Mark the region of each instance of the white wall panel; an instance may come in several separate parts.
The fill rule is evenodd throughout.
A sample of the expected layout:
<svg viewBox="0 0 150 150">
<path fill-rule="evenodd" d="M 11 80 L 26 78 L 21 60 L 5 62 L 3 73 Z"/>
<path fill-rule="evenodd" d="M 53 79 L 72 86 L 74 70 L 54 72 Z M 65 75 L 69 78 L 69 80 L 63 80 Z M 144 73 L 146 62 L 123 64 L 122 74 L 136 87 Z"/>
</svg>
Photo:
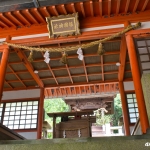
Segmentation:
<svg viewBox="0 0 150 150">
<path fill-rule="evenodd" d="M 19 134 L 27 139 L 37 139 L 37 132 L 18 132 L 18 134 Z"/>
<path fill-rule="evenodd" d="M 124 90 L 127 91 L 134 90 L 134 86 L 133 81 L 127 81 L 129 82 L 124 82 Z"/>
<path fill-rule="evenodd" d="M 7 91 L 3 92 L 2 100 L 10 100 L 13 99 L 11 100 L 16 99 L 31 98 L 40 97 L 40 89 L 32 89 L 28 90 L 24 90 L 12 91 Z"/>
</svg>

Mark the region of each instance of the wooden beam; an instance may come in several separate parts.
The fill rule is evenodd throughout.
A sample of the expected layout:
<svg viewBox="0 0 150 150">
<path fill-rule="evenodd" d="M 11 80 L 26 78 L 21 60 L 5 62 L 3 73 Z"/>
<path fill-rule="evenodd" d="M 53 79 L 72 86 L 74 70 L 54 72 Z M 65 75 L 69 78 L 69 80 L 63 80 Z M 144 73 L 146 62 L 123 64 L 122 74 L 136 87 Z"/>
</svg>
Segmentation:
<svg viewBox="0 0 150 150">
<path fill-rule="evenodd" d="M 1 21 L 0 22 L 1 26 L 8 28 L 10 27 L 5 23 Z"/>
<path fill-rule="evenodd" d="M 47 9 L 47 7 L 44 7 L 42 8 L 43 10 L 46 15 L 44 16 L 49 17 L 51 16 Z"/>
<path fill-rule="evenodd" d="M 125 13 L 129 12 L 128 11 L 130 0 L 127 0 L 126 2 L 125 9 Z"/>
<path fill-rule="evenodd" d="M 104 66 L 103 59 L 103 55 L 100 56 L 101 64 L 102 76 L 102 81 L 104 81 Z"/>
<path fill-rule="evenodd" d="M 126 36 L 127 46 L 128 52 L 131 66 L 132 70 L 133 81 L 135 90 L 136 98 L 138 106 L 140 122 L 141 126 L 142 133 L 146 133 L 148 128 L 149 128 L 149 123 L 146 110 L 145 102 L 142 88 L 141 81 L 141 77 L 139 68 L 139 64 L 138 63 L 136 51 L 133 37 L 131 36 L 133 35 L 128 35 Z"/>
<path fill-rule="evenodd" d="M 91 16 L 93 17 L 94 16 L 93 7 L 93 1 L 90 1 L 90 6 Z"/>
<path fill-rule="evenodd" d="M 100 17 L 102 17 L 102 0 L 99 0 L 99 7 Z"/>
<path fill-rule="evenodd" d="M 56 16 L 60 15 L 58 13 L 58 11 L 57 11 L 55 6 L 52 6 L 52 8 Z"/>
<path fill-rule="evenodd" d="M 110 17 L 111 11 L 111 0 L 108 0 L 108 14 Z"/>
<path fill-rule="evenodd" d="M 8 24 L 14 27 L 16 27 L 16 25 L 8 19 L 1 13 L 0 14 L 0 18 L 1 18 Z M 3 23 L 5 24 L 4 21 Z"/>
<path fill-rule="evenodd" d="M 35 74 L 33 68 L 31 64 L 27 59 L 24 53 L 19 49 L 15 49 L 16 52 L 20 59 L 24 61 L 24 64 L 28 70 L 31 75 L 34 79 L 38 85 L 39 87 L 43 88 L 44 86 L 43 82 L 42 82 L 37 74 Z"/>
<path fill-rule="evenodd" d="M 47 65 L 49 70 L 53 77 L 57 85 L 58 85 L 58 82 L 53 72 L 49 63 Z M 41 54 L 44 56 L 44 53 Z"/>
<path fill-rule="evenodd" d="M 117 16 L 119 13 L 120 5 L 120 1 L 122 0 L 117 0 L 117 4 L 116 11 Z"/>
<path fill-rule="evenodd" d="M 67 15 L 67 12 L 64 5 L 61 5 L 61 7 L 65 15 Z"/>
<path fill-rule="evenodd" d="M 11 12 L 7 12 L 6 14 L 12 19 L 12 21 L 16 22 L 17 25 L 25 26 L 24 25 L 21 21 L 18 21 L 20 20 L 15 17 L 14 16 Z"/>
<path fill-rule="evenodd" d="M 86 81 L 89 82 L 87 72 L 85 64 L 84 56 L 83 58 L 83 62 L 82 60 L 83 64 L 83 66 L 86 78 Z"/>
<path fill-rule="evenodd" d="M 23 21 L 27 23 L 26 24 L 30 26 L 31 24 L 21 13 L 20 11 L 15 11 L 16 14 L 23 20 L 25 20 Z"/>
<path fill-rule="evenodd" d="M 126 95 L 125 95 L 123 82 L 119 82 L 119 88 L 121 99 L 122 106 L 123 116 L 124 123 L 125 135 L 128 136 L 130 135 L 130 129 L 129 126 L 130 128 L 129 121 L 128 108 L 127 104 Z"/>
<path fill-rule="evenodd" d="M 2 97 L 3 93 L 3 90 L 5 78 L 6 71 L 9 54 L 9 50 L 8 47 L 4 49 L 3 52 L 0 65 L 0 104 L 1 102 Z"/>
<path fill-rule="evenodd" d="M 119 66 L 119 70 L 118 79 L 119 81 L 123 81 L 124 77 L 125 69 L 126 62 L 127 48 L 125 36 L 122 36 L 122 39 L 120 49 L 120 61 L 121 65 Z"/>
<path fill-rule="evenodd" d="M 42 135 L 42 127 L 44 119 L 43 120 L 44 113 L 43 108 L 44 110 L 44 88 L 41 88 L 40 93 L 40 97 L 38 111 L 38 117 L 37 132 L 37 139 L 41 139 Z"/>
<path fill-rule="evenodd" d="M 38 24 L 38 22 L 32 15 L 28 9 L 25 10 L 26 13 L 32 21 L 36 24 Z"/>
<path fill-rule="evenodd" d="M 67 64 L 66 63 L 66 68 L 70 78 L 72 84 L 73 84 L 73 80 L 70 73 L 69 69 Z"/>
<path fill-rule="evenodd" d="M 37 8 L 35 8 L 33 9 L 36 14 L 36 15 L 41 21 L 41 22 L 45 23 L 46 21 L 39 12 Z"/>
<path fill-rule="evenodd" d="M 83 17 L 85 17 L 85 13 L 84 9 L 83 2 L 80 2 L 80 5 Z"/>
<path fill-rule="evenodd" d="M 72 6 L 73 13 L 76 13 L 75 6 L 74 8 L 74 3 L 71 3 L 71 8 Z"/>
<path fill-rule="evenodd" d="M 150 0 L 145 0 L 144 4 L 141 10 L 142 11 L 144 11 L 145 10 L 147 5 L 149 1 Z"/>
<path fill-rule="evenodd" d="M 135 4 L 133 10 L 133 12 L 136 12 L 138 5 L 140 1 L 141 0 L 135 0 Z"/>
<path fill-rule="evenodd" d="M 20 78 L 14 71 L 10 65 L 8 63 L 8 66 L 13 73 L 23 85 L 25 88 L 26 86 Z"/>
<path fill-rule="evenodd" d="M 8 85 L 10 87 L 13 89 L 13 88 L 5 79 L 5 81 Z"/>
</svg>

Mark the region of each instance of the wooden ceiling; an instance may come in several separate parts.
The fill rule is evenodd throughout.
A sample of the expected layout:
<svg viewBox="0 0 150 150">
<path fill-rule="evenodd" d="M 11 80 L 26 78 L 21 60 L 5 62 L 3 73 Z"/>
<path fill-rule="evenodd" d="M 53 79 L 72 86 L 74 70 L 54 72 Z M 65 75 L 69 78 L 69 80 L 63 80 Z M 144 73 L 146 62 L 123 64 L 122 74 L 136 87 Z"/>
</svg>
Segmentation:
<svg viewBox="0 0 150 150">
<path fill-rule="evenodd" d="M 122 16 L 127 15 L 129 15 L 133 13 L 138 13 L 142 11 L 150 10 L 150 1 L 148 0 L 86 0 L 88 1 L 65 4 L 57 5 L 56 5 L 44 7 L 27 9 L 23 10 L 20 10 L 9 12 L 0 13 L 0 30 L 11 28 L 13 28 L 30 27 L 31 25 L 42 24 L 46 24 L 45 17 L 62 15 L 71 14 L 77 12 L 79 13 L 79 19 L 81 20 L 82 18 L 89 17 L 94 17 L 99 16 L 105 18 L 112 17 L 120 15 Z"/>
<path fill-rule="evenodd" d="M 29 50 L 18 49 L 14 48 L 10 48 L 10 52 L 4 86 L 4 90 L 13 90 L 34 88 L 45 87 L 45 97 L 49 98 L 58 97 L 63 97 L 73 95 L 81 95 L 95 93 L 100 94 L 104 92 L 118 92 L 118 80 L 127 81 L 132 80 L 132 76 L 128 54 L 126 56 L 126 42 L 120 37 L 104 44 L 105 54 L 102 56 L 97 55 L 98 45 L 83 50 L 84 57 L 83 62 L 79 60 L 76 51 L 68 52 L 68 64 L 66 65 L 60 63 L 59 61 L 62 56 L 61 53 L 50 53 L 51 60 L 49 64 L 44 63 L 43 53 L 39 52 L 34 52 L 34 60 L 32 63 L 28 62 L 27 58 L 29 54 Z M 35 26 L 46 24 L 45 17 L 52 16 L 56 16 L 64 14 L 69 14 L 75 12 L 79 12 L 79 19 L 81 20 L 84 18 L 100 16 L 102 18 L 127 15 L 134 13 L 139 13 L 139 11 L 143 11 L 150 10 L 150 1 L 146 0 L 131 0 L 92 0 L 94 1 L 89 1 L 66 4 L 36 8 L 21 10 L 10 12 L 0 13 L 0 29 L 1 33 L 2 33 L 12 28 L 18 29 L 24 27 L 28 32 L 28 27 L 35 25 Z M 89 42 L 100 38 L 96 35 L 92 35 L 88 36 L 82 33 L 81 40 L 76 40 L 72 37 L 68 37 L 64 41 L 63 38 L 51 40 L 43 37 L 39 43 L 33 44 L 34 46 L 51 47 L 64 47 L 64 46 L 80 44 Z M 19 43 L 24 40 L 10 40 L 10 42 L 14 42 Z M 116 64 L 117 62 L 121 62 L 122 67 L 117 67 Z M 29 46 L 35 40 L 35 38 L 31 39 Z M 34 70 L 38 70 L 38 74 L 34 74 Z M 25 35 L 29 34 L 27 32 L 23 34 Z M 45 43 L 45 39 L 50 41 L 46 42 Z"/>
</svg>

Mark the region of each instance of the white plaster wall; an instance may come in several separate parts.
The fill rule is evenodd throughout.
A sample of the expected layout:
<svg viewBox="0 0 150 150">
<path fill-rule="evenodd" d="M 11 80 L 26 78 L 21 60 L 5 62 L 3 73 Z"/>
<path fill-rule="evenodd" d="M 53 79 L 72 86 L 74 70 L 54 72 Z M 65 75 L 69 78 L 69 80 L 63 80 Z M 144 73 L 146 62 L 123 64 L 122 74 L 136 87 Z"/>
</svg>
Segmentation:
<svg viewBox="0 0 150 150">
<path fill-rule="evenodd" d="M 144 29 L 149 29 L 150 27 L 150 21 L 146 21 L 148 22 L 141 22 L 141 27 L 135 30 Z M 135 25 L 137 23 L 131 23 L 131 25 Z"/>
<path fill-rule="evenodd" d="M 12 91 L 7 91 L 3 92 L 2 100 L 9 100 L 18 99 L 29 98 L 33 98 L 40 97 L 40 89 L 32 89 L 28 90 L 24 90 Z"/>
<path fill-rule="evenodd" d="M 134 86 L 133 81 L 127 81 L 129 82 L 124 82 L 124 90 L 127 91 L 134 90 Z"/>
<path fill-rule="evenodd" d="M 37 139 L 37 132 L 18 132 L 18 134 L 19 134 L 27 139 Z"/>
</svg>

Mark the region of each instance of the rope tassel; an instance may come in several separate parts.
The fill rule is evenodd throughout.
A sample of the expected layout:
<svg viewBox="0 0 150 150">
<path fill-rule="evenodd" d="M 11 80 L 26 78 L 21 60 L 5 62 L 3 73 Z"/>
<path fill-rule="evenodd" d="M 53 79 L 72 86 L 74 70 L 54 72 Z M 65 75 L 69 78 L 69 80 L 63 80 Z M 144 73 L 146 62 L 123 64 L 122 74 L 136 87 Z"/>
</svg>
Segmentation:
<svg viewBox="0 0 150 150">
<path fill-rule="evenodd" d="M 103 46 L 102 43 L 99 43 L 97 54 L 99 55 L 103 55 L 105 51 Z"/>
<path fill-rule="evenodd" d="M 29 62 L 33 62 L 33 50 L 31 50 L 29 56 L 28 55 L 28 60 Z"/>
<path fill-rule="evenodd" d="M 67 56 L 68 56 L 65 52 L 62 54 L 62 58 L 60 60 L 61 63 L 66 64 L 67 64 L 68 60 L 67 62 Z"/>
</svg>

